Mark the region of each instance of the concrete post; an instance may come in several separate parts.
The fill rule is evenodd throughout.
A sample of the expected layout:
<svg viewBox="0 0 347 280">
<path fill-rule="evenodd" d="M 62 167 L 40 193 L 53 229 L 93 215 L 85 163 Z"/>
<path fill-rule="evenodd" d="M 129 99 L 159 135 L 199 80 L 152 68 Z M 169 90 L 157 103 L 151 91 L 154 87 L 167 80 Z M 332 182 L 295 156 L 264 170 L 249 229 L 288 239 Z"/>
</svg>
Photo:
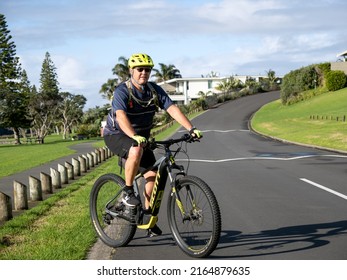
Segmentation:
<svg viewBox="0 0 347 280">
<path fill-rule="evenodd" d="M 95 167 L 94 166 L 94 159 L 91 153 L 87 153 L 87 157 L 89 164 L 89 168 Z"/>
<path fill-rule="evenodd" d="M 9 220 L 13 217 L 12 214 L 12 206 L 11 197 L 1 192 L 0 193 L 0 222 L 8 221 Z"/>
<path fill-rule="evenodd" d="M 99 149 L 100 155 L 100 159 L 101 161 L 105 161 L 105 150 L 102 148 Z"/>
<path fill-rule="evenodd" d="M 97 156 L 97 164 L 100 164 L 101 162 L 101 153 L 100 149 L 95 149 L 95 153 Z"/>
<path fill-rule="evenodd" d="M 72 163 L 74 171 L 74 177 L 80 176 L 81 174 L 80 160 L 79 162 L 76 158 L 72 158 Z"/>
<path fill-rule="evenodd" d="M 14 209 L 17 210 L 21 210 L 28 209 L 28 203 L 27 190 L 27 186 L 17 181 L 14 181 L 14 186 L 13 184 L 14 190 Z"/>
<path fill-rule="evenodd" d="M 90 163 L 87 155 L 82 155 L 83 159 L 84 157 L 86 161 L 86 169 L 89 170 L 90 168 L 90 164 L 88 163 Z"/>
<path fill-rule="evenodd" d="M 67 184 L 68 182 L 68 178 L 67 169 L 64 165 L 58 164 L 58 170 L 60 173 L 61 180 L 61 184 Z"/>
<path fill-rule="evenodd" d="M 65 166 L 67 170 L 68 181 L 69 180 L 73 180 L 74 178 L 74 168 L 72 164 L 68 162 L 65 162 Z"/>
<path fill-rule="evenodd" d="M 40 173 L 40 178 L 41 182 L 42 192 L 45 194 L 51 194 L 53 193 L 52 184 L 52 180 L 51 176 L 43 172 Z"/>
<path fill-rule="evenodd" d="M 42 201 L 43 199 L 42 194 L 41 181 L 38 179 L 32 176 L 29 176 L 29 196 L 31 201 Z"/>
<path fill-rule="evenodd" d="M 61 179 L 60 172 L 57 170 L 53 168 L 50 168 L 50 170 L 52 181 L 52 186 L 54 189 L 58 189 L 61 188 Z"/>
<path fill-rule="evenodd" d="M 94 165 L 95 166 L 97 166 L 99 163 L 98 154 L 94 152 L 91 152 L 92 157 Z"/>
<path fill-rule="evenodd" d="M 86 160 L 84 156 L 79 156 L 78 159 L 80 163 L 81 174 L 82 172 L 85 173 L 87 172 L 87 165 Z"/>
</svg>

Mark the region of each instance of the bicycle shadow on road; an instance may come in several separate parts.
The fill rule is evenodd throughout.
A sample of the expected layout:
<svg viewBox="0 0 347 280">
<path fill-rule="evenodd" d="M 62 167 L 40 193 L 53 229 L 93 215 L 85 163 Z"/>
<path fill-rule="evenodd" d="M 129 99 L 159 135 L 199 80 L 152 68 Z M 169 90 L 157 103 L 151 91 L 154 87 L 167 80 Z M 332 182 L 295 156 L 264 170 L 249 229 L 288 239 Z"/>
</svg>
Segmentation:
<svg viewBox="0 0 347 280">
<path fill-rule="evenodd" d="M 278 228 L 279 229 L 266 230 L 256 233 L 244 234 L 238 231 L 222 231 L 222 235 L 214 256 L 212 254 L 209 258 L 243 258 L 281 254 L 306 250 L 308 250 L 326 245 L 330 243 L 329 238 L 345 234 L 347 237 L 347 220 L 325 223 L 293 226 Z M 223 255 L 223 251 L 230 252 L 230 248 L 233 248 L 234 255 Z M 341 248 L 341 250 L 345 250 L 345 248 Z"/>
</svg>

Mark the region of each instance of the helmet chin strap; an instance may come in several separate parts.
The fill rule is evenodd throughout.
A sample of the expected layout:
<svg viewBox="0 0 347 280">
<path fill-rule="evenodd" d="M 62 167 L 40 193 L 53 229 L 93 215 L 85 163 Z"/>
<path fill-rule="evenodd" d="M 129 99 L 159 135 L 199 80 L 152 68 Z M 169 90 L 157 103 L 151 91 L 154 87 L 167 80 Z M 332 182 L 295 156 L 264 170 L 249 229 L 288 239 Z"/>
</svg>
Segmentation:
<svg viewBox="0 0 347 280">
<path fill-rule="evenodd" d="M 131 79 L 140 87 L 143 92 L 145 88 L 145 86 L 140 84 L 139 83 L 133 76 L 133 73 L 131 76 Z"/>
</svg>

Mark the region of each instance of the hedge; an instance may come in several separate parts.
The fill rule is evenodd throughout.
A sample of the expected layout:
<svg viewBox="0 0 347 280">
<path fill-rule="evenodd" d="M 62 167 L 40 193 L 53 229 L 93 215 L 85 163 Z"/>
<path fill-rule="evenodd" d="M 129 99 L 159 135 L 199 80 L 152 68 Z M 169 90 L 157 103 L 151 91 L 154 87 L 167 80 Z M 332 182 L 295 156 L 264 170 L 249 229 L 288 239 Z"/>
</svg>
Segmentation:
<svg viewBox="0 0 347 280">
<path fill-rule="evenodd" d="M 343 88 L 346 86 L 346 82 L 347 78 L 344 72 L 340 70 L 333 70 L 329 72 L 328 72 L 326 76 L 326 85 L 329 91 L 335 91 Z"/>
</svg>

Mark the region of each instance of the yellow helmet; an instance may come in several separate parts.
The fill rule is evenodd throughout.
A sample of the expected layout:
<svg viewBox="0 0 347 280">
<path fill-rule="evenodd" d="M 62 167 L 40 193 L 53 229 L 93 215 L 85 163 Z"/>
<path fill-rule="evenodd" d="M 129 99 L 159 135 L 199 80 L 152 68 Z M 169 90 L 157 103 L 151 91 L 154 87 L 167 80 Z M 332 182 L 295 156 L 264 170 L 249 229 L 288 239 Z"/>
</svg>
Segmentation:
<svg viewBox="0 0 347 280">
<path fill-rule="evenodd" d="M 142 66 L 147 66 L 152 68 L 154 65 L 154 64 L 150 56 L 146 54 L 134 54 L 129 58 L 128 63 L 129 68 L 132 68 Z"/>
</svg>

